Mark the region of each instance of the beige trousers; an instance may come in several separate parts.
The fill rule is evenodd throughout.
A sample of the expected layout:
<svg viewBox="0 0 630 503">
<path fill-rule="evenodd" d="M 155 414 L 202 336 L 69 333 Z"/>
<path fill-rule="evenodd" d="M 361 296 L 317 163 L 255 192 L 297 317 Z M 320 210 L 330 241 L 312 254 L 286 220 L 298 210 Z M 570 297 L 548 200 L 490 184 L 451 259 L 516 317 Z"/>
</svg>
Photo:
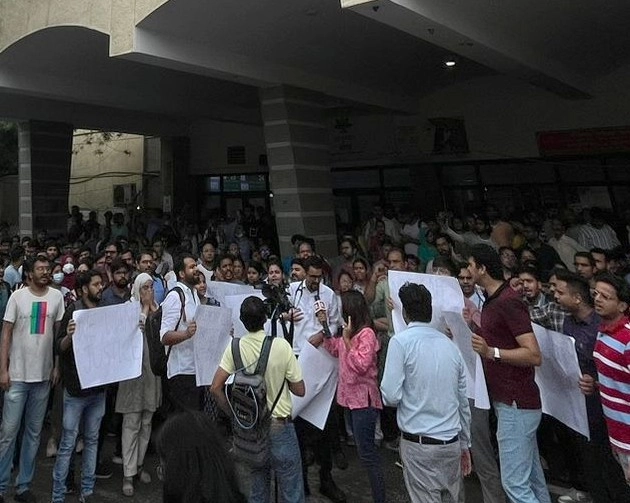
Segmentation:
<svg viewBox="0 0 630 503">
<path fill-rule="evenodd" d="M 151 433 L 153 412 L 149 411 L 141 411 L 143 412 L 123 413 L 122 436 L 122 447 L 123 471 L 125 477 L 132 477 L 138 474 L 138 467 L 142 466 L 144 462 L 144 458 L 149 444 Z"/>
</svg>

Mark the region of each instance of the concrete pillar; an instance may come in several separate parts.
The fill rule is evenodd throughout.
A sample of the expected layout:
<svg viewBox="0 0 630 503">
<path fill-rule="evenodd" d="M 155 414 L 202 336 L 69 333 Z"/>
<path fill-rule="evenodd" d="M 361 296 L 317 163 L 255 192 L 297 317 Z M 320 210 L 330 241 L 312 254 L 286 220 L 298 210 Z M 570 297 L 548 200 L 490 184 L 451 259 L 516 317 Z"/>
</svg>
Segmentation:
<svg viewBox="0 0 630 503">
<path fill-rule="evenodd" d="M 73 129 L 72 125 L 63 123 L 36 121 L 18 123 L 19 169 L 19 227 L 21 236 L 32 236 L 40 230 L 46 229 L 49 234 L 65 234 L 67 230 L 69 185 L 72 151 Z"/>
<path fill-rule="evenodd" d="M 337 255 L 337 239 L 331 180 L 328 131 L 324 108 L 300 90 L 282 86 L 260 90 L 260 99 L 269 168 L 269 175 L 281 252 L 283 256 L 292 254 L 290 239 L 293 234 L 302 234 L 315 239 L 318 252 L 326 256 Z"/>
</svg>

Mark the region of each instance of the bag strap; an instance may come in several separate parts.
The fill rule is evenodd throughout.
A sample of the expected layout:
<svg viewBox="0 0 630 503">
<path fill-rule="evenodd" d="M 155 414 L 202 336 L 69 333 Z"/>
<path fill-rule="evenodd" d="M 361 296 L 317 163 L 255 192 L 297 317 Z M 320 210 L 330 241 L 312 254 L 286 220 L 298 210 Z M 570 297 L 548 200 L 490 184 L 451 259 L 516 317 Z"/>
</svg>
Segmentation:
<svg viewBox="0 0 630 503">
<path fill-rule="evenodd" d="M 180 316 L 177 323 L 175 330 L 176 332 L 182 320 L 186 321 L 185 312 L 185 296 L 183 291 L 181 287 L 176 286 L 170 291 L 177 291 L 181 304 Z M 173 347 L 171 344 L 168 348 L 166 356 L 167 362 L 170 356 Z"/>
<path fill-rule="evenodd" d="M 274 337 L 265 336 L 262 345 L 260 356 L 254 373 L 264 376 L 270 354 L 271 348 L 273 341 Z"/>
<path fill-rule="evenodd" d="M 283 382 L 281 387 L 273 403 L 271 408 L 270 408 L 268 413 L 268 417 L 271 417 L 271 415 L 277 404 L 280 398 L 284 388 L 286 382 L 286 378 Z"/>
<path fill-rule="evenodd" d="M 231 344 L 232 354 L 234 362 L 235 368 L 238 371 L 244 368 L 240 350 L 240 338 L 233 338 Z"/>
</svg>

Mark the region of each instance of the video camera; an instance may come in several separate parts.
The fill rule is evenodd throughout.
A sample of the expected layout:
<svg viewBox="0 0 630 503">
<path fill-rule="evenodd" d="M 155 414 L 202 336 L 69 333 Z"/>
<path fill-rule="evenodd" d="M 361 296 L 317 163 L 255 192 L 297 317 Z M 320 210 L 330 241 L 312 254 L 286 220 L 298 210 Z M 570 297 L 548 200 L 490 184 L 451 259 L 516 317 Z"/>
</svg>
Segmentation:
<svg viewBox="0 0 630 503">
<path fill-rule="evenodd" d="M 290 311 L 289 310 L 293 307 L 283 287 L 270 284 L 263 284 L 262 289 L 262 293 L 265 298 L 264 303 L 266 310 L 267 317 L 271 320 L 274 316 L 278 317 L 281 313 Z"/>
</svg>

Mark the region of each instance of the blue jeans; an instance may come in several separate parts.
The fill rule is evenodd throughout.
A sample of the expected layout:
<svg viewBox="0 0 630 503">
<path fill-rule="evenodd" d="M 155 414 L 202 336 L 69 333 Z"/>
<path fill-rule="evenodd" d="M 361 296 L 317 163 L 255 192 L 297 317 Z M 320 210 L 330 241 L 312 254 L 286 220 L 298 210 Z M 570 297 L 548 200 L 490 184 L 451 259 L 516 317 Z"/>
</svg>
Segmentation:
<svg viewBox="0 0 630 503">
<path fill-rule="evenodd" d="M 4 393 L 4 403 L 0 433 L 0 494 L 6 493 L 9 484 L 14 457 L 16 441 L 22 421 L 24 416 L 24 428 L 19 459 L 19 467 L 16 482 L 16 492 L 19 494 L 27 490 L 34 476 L 35 468 L 35 462 L 40 441 L 41 432 L 46 412 L 50 387 L 50 381 L 32 383 L 20 382 L 11 382 L 9 390 Z"/>
<path fill-rule="evenodd" d="M 501 470 L 501 479 L 503 487 L 509 499 L 515 503 L 550 503 L 550 498 L 540 461 L 536 433 L 541 417 L 541 410 L 523 409 L 518 409 L 514 403 L 512 406 L 494 401 L 493 405 L 497 418 L 497 436 Z"/>
<path fill-rule="evenodd" d="M 53 471 L 53 487 L 52 502 L 63 502 L 65 498 L 66 486 L 66 479 L 68 474 L 70 461 L 75 446 L 80 424 L 83 417 L 84 432 L 83 434 L 84 446 L 82 457 L 81 494 L 87 496 L 93 493 L 96 478 L 95 473 L 97 461 L 97 447 L 101 420 L 105 412 L 105 391 L 82 397 L 72 397 L 64 389 L 63 404 L 63 421 L 62 434 Z"/>
<path fill-rule="evenodd" d="M 378 450 L 375 445 L 375 431 L 377 419 L 380 413 L 377 408 L 367 408 L 350 410 L 352 429 L 360 460 L 367 471 L 371 487 L 372 496 L 374 503 L 385 503 L 385 490 L 384 475 Z"/>
<path fill-rule="evenodd" d="M 269 503 L 271 492 L 271 469 L 275 472 L 278 483 L 279 502 L 288 503 L 305 503 L 300 450 L 294 424 L 276 421 L 272 419 L 270 430 L 271 450 L 271 466 L 261 469 L 253 470 L 251 476 L 251 488 L 248 503 Z"/>
</svg>

